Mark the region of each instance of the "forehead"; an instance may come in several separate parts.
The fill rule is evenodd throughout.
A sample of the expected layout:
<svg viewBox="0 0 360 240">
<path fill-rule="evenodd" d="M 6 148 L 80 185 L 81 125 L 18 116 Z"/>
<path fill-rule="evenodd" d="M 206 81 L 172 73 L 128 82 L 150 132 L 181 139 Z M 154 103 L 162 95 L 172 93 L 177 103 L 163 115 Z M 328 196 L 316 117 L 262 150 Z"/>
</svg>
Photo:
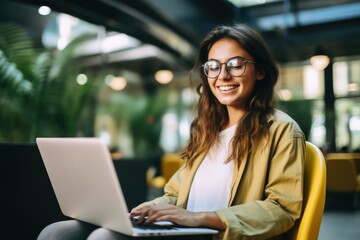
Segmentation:
<svg viewBox="0 0 360 240">
<path fill-rule="evenodd" d="M 208 55 L 208 59 L 215 59 L 220 61 L 221 62 L 227 61 L 227 60 L 236 56 L 240 56 L 245 58 L 251 60 L 251 57 L 248 52 L 244 50 L 238 42 L 233 39 L 224 38 L 217 41 L 213 44 L 209 50 Z"/>
</svg>

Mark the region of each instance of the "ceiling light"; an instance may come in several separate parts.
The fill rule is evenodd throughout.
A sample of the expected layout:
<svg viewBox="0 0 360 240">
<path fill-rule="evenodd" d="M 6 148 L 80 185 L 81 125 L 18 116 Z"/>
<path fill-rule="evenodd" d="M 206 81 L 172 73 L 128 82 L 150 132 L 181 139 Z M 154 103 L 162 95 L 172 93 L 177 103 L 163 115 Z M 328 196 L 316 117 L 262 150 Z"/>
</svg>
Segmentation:
<svg viewBox="0 0 360 240">
<path fill-rule="evenodd" d="M 162 84 L 167 84 L 172 81 L 173 77 L 173 73 L 169 70 L 160 70 L 155 73 L 155 77 L 156 81 L 157 81 Z"/>
<path fill-rule="evenodd" d="M 325 69 L 328 65 L 330 61 L 329 57 L 326 55 L 314 55 L 316 56 L 312 56 L 310 59 L 311 64 L 315 69 L 320 71 Z"/>
<path fill-rule="evenodd" d="M 83 74 L 79 74 L 78 76 L 77 74 L 76 80 L 79 85 L 85 85 L 87 83 L 88 79 L 87 75 Z"/>
<path fill-rule="evenodd" d="M 281 1 L 279 0 L 227 0 L 230 2 L 235 6 L 238 7 L 245 7 L 257 5 L 268 3 Z"/>
<path fill-rule="evenodd" d="M 280 89 L 278 92 L 278 94 L 281 100 L 286 101 L 287 101 L 291 100 L 292 96 L 292 92 L 288 89 L 282 88 L 284 89 Z"/>
<path fill-rule="evenodd" d="M 121 91 L 122 90 L 126 87 L 127 83 L 126 79 L 123 77 L 113 77 L 111 81 L 110 86 L 113 90 L 117 91 Z"/>
<path fill-rule="evenodd" d="M 38 13 L 41 15 L 45 15 L 43 16 L 48 15 L 51 13 L 51 9 L 47 6 L 41 6 L 40 8 L 39 6 Z"/>
<path fill-rule="evenodd" d="M 313 67 L 317 70 L 319 71 L 323 70 L 329 65 L 330 61 L 330 60 L 329 56 L 326 55 L 324 50 L 320 47 L 317 47 L 315 51 L 315 54 L 310 58 L 310 62 Z"/>
</svg>

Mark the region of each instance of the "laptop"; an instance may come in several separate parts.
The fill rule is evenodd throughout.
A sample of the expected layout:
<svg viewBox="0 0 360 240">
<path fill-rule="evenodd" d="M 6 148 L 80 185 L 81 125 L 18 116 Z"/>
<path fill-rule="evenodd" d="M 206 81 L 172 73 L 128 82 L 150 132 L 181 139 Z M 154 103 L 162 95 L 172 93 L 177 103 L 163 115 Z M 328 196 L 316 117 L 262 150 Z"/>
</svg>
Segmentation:
<svg viewBox="0 0 360 240">
<path fill-rule="evenodd" d="M 122 190 L 108 149 L 104 142 L 98 138 L 37 138 L 36 141 L 38 147 L 57 199 L 62 212 L 66 216 L 80 220 L 131 236 L 156 236 L 163 235 L 167 236 L 186 235 L 205 235 L 218 233 L 218 230 L 207 228 L 200 228 L 184 227 L 178 226 L 169 222 L 159 222 L 155 223 L 156 227 L 153 226 L 149 227 L 138 226 L 132 223 Z"/>
</svg>

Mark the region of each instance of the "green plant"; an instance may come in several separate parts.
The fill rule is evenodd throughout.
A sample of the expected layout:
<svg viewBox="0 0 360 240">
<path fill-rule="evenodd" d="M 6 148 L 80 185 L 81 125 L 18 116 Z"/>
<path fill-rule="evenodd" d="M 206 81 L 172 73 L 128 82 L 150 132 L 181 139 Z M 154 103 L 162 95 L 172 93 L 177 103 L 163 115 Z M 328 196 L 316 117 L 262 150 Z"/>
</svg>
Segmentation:
<svg viewBox="0 0 360 240">
<path fill-rule="evenodd" d="M 141 91 L 136 93 L 132 91 L 116 92 L 112 93 L 110 98 L 109 98 L 104 102 L 99 104 L 98 109 L 98 115 L 111 115 L 116 122 L 117 127 L 120 128 L 124 127 L 127 130 L 122 133 L 124 138 L 127 133 L 131 139 L 133 148 L 131 150 L 136 156 L 148 156 L 156 154 L 161 151 L 159 145 L 162 126 L 162 118 L 169 106 L 168 99 L 170 91 L 164 88 L 165 89 L 159 90 L 153 94 L 148 94 Z M 116 147 L 117 142 L 113 143 Z"/>
<path fill-rule="evenodd" d="M 92 109 L 90 105 L 93 101 L 96 85 L 92 80 L 82 87 L 75 82 L 76 76 L 81 70 L 73 59 L 75 47 L 90 36 L 84 34 L 73 41 L 62 51 L 39 49 L 35 48 L 32 40 L 20 26 L 8 23 L 0 25 L 0 137 L 0 141 L 33 141 L 38 136 L 75 136 L 79 130 L 82 115 Z M 83 135 L 92 135 L 92 123 L 89 129 L 81 129 Z"/>
<path fill-rule="evenodd" d="M 312 106 L 313 102 L 310 100 L 293 100 L 289 101 L 280 101 L 279 103 L 280 109 L 289 114 L 298 124 L 304 133 L 305 137 L 308 139 L 310 133 L 312 122 Z"/>
</svg>

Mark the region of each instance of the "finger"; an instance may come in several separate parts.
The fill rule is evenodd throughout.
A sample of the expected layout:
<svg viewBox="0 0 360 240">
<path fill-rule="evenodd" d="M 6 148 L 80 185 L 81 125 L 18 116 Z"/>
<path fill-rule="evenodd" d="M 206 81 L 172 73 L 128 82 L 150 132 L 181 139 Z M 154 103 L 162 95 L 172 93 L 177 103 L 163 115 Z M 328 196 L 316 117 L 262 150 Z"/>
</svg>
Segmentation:
<svg viewBox="0 0 360 240">
<path fill-rule="evenodd" d="M 156 204 L 148 203 L 147 204 L 143 204 L 138 206 L 139 207 L 134 208 L 130 214 L 130 216 L 135 216 L 144 215 L 146 216 L 148 211 L 150 210 L 148 209 L 152 209 L 150 208 Z"/>
<path fill-rule="evenodd" d="M 154 205 L 154 203 L 149 202 L 145 202 L 133 208 L 130 213 L 132 213 L 138 211 L 146 206 L 150 205 Z"/>
<path fill-rule="evenodd" d="M 153 209 L 149 211 L 148 217 L 145 221 L 145 223 L 149 223 L 157 221 L 172 221 L 173 218 L 178 215 L 179 212 L 178 209 L 174 208 L 163 208 L 159 209 Z"/>
<path fill-rule="evenodd" d="M 139 224 L 144 222 L 149 218 L 149 214 L 150 216 L 154 210 L 153 211 L 154 205 L 148 205 L 146 206 L 145 206 L 136 212 L 136 213 L 138 216 L 139 217 L 138 222 Z"/>
</svg>

